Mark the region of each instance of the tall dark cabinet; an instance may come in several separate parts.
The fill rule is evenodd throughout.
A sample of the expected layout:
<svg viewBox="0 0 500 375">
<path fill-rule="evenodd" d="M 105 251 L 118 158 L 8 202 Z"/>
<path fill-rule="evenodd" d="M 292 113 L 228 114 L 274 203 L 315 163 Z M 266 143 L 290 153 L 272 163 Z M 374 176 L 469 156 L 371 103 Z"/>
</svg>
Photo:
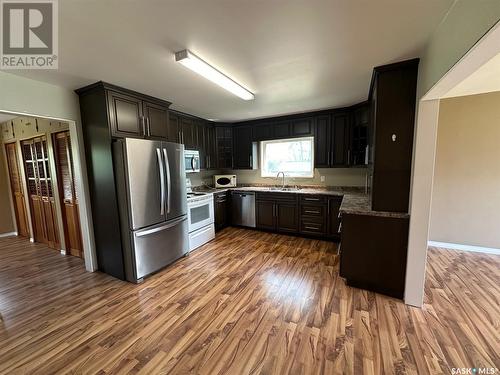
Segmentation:
<svg viewBox="0 0 500 375">
<path fill-rule="evenodd" d="M 418 67 L 418 59 L 406 61 L 375 68 L 371 84 L 370 97 L 374 109 L 372 119 L 374 126 L 374 154 L 372 196 L 372 209 L 377 211 L 408 212 L 412 156 L 416 100 L 416 91 Z"/>
<path fill-rule="evenodd" d="M 363 143 L 372 144 L 374 149 L 365 156 L 373 173 L 373 182 L 371 191 L 372 211 L 364 214 L 342 214 L 340 275 L 346 279 L 348 285 L 366 289 L 400 298 L 404 297 L 409 225 L 409 216 L 408 212 L 415 112 L 418 59 L 397 63 L 375 68 L 373 74 L 369 97 L 372 119 L 367 119 L 360 113 L 353 123 L 356 127 L 369 123 L 373 124 L 373 133 L 369 131 L 365 137 L 364 130 L 357 131 L 355 136 L 359 137 L 358 158 L 363 157 L 362 148 Z"/>
<path fill-rule="evenodd" d="M 170 128 L 177 125 L 169 123 L 169 102 L 135 92 L 102 82 L 75 90 L 79 96 L 91 203 L 94 234 L 99 270 L 118 278 L 125 280 L 124 265 L 115 178 L 113 163 L 112 144 L 114 139 L 125 137 L 134 137 L 175 141 L 172 137 L 176 132 Z"/>
</svg>

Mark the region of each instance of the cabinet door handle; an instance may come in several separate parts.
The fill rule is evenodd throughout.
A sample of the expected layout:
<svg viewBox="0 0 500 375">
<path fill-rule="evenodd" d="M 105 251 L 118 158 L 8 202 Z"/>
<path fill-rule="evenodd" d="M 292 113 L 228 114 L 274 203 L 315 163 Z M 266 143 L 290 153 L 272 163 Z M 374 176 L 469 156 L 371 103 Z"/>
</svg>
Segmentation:
<svg viewBox="0 0 500 375">
<path fill-rule="evenodd" d="M 249 162 L 250 168 L 254 167 L 251 165 L 253 164 L 252 161 L 252 155 L 249 155 Z"/>
<path fill-rule="evenodd" d="M 306 226 L 303 228 L 308 229 L 315 230 L 319 230 L 319 227 L 310 226 Z"/>
<path fill-rule="evenodd" d="M 309 201 L 319 201 L 319 199 L 317 198 L 304 198 L 304 200 Z"/>
<path fill-rule="evenodd" d="M 306 210 L 305 211 L 306 213 L 310 213 L 319 214 L 320 212 L 321 211 Z"/>
<path fill-rule="evenodd" d="M 350 149 L 348 149 L 347 154 L 347 165 L 348 165 L 352 164 L 350 162 L 351 154 Z"/>
<path fill-rule="evenodd" d="M 151 135 L 150 124 L 150 119 L 147 117 L 145 117 L 146 124 L 147 134 L 150 138 Z"/>
<path fill-rule="evenodd" d="M 143 136 L 147 136 L 146 125 L 145 117 L 143 116 L 140 117 L 140 118 L 142 126 Z"/>
<path fill-rule="evenodd" d="M 336 232 L 341 233 L 342 226 L 342 222 L 340 222 L 338 229 L 338 231 Z"/>
</svg>

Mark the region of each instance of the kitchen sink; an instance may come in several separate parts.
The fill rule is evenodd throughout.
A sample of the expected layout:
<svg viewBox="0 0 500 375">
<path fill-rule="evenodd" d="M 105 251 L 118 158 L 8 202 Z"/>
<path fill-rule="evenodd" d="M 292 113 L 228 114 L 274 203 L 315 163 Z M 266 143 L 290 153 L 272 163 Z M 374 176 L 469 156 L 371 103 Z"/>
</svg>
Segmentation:
<svg viewBox="0 0 500 375">
<path fill-rule="evenodd" d="M 269 190 L 274 191 L 278 191 L 291 192 L 298 191 L 301 189 L 298 187 L 270 187 Z"/>
</svg>

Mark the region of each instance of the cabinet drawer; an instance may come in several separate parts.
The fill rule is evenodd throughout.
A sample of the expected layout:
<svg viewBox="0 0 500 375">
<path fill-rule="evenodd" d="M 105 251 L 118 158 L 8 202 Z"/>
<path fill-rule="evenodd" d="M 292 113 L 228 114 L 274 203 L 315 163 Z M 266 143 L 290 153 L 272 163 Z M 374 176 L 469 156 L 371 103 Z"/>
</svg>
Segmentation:
<svg viewBox="0 0 500 375">
<path fill-rule="evenodd" d="M 270 193 L 264 192 L 257 192 L 256 195 L 256 200 L 267 201 L 271 201 L 289 203 L 296 203 L 297 201 L 297 194 L 291 193 L 284 193 L 268 192 Z"/>
<path fill-rule="evenodd" d="M 300 202 L 303 204 L 326 204 L 327 202 L 327 196 L 323 195 L 315 195 L 305 194 L 300 196 Z"/>
<path fill-rule="evenodd" d="M 304 218 L 304 216 L 301 220 L 301 231 L 302 233 L 311 234 L 324 235 L 326 232 L 326 227 L 324 221 L 320 220 L 317 219 L 319 218 Z"/>
<path fill-rule="evenodd" d="M 303 203 L 301 205 L 301 215 L 304 216 L 313 216 L 324 217 L 326 212 L 325 206 L 319 205 L 314 205 Z"/>
</svg>

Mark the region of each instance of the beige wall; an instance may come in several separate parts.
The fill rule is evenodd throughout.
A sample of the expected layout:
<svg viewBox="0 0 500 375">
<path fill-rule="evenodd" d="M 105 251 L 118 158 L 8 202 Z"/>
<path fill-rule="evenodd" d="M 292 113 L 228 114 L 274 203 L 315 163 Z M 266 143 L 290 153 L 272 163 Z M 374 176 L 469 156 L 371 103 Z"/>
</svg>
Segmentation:
<svg viewBox="0 0 500 375">
<path fill-rule="evenodd" d="M 421 306 L 423 302 L 426 259 L 429 230 L 433 175 L 439 101 L 419 102 L 417 124 L 415 128 L 411 196 L 411 212 L 407 264 L 405 295 L 405 302 L 410 305 Z M 500 20 L 500 0 L 482 0 L 478 1 L 462 0 L 457 0 L 452 8 L 430 38 L 421 57 L 418 82 L 418 98 L 422 97 L 435 83 L 439 81 L 448 70 L 491 28 Z"/>
<path fill-rule="evenodd" d="M 11 209 L 9 184 L 7 171 L 6 166 L 5 154 L 4 150 L 0 150 L 0 235 L 3 234 L 13 232 L 15 229 L 14 222 Z M 3 148 L 3 145 L 0 146 Z"/>
<path fill-rule="evenodd" d="M 440 108 L 431 216 L 430 240 L 435 241 L 496 248 L 500 248 L 500 233 L 499 229 L 500 215 L 500 92 L 446 99 L 441 101 Z"/>
</svg>

